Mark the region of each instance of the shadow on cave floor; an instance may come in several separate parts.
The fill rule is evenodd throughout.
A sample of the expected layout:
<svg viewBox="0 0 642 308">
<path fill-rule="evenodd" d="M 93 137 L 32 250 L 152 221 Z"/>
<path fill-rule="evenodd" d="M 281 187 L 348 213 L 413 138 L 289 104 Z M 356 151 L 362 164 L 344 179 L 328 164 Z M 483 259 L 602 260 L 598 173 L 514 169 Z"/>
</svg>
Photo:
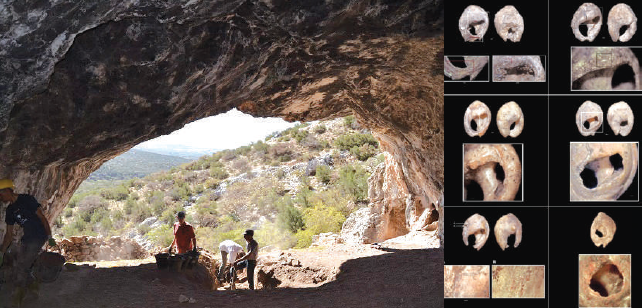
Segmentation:
<svg viewBox="0 0 642 308">
<path fill-rule="evenodd" d="M 137 266 L 105 268 L 82 267 L 77 271 L 64 271 L 56 283 L 42 285 L 39 299 L 30 301 L 24 307 L 230 307 L 375 307 L 443 307 L 443 249 L 396 250 L 388 249 L 386 254 L 348 260 L 342 264 L 336 280 L 314 288 L 280 288 L 270 291 L 265 290 L 209 291 L 206 286 L 206 273 L 204 269 L 178 273 L 157 270 L 155 264 L 142 264 Z M 196 299 L 196 304 L 182 304 L 177 300 L 181 294 Z"/>
</svg>

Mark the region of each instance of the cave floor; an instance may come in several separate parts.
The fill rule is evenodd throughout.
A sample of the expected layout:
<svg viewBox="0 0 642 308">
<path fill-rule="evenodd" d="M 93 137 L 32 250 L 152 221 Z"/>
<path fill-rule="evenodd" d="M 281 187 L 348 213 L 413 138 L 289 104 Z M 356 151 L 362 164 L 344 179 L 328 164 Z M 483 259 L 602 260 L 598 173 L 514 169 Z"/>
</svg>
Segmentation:
<svg viewBox="0 0 642 308">
<path fill-rule="evenodd" d="M 81 265 L 73 271 L 65 270 L 56 282 L 41 285 L 38 299 L 29 298 L 23 307 L 159 307 L 343 307 L 443 307 L 443 249 L 395 249 L 385 248 L 378 254 L 341 261 L 337 278 L 318 287 L 296 287 L 292 284 L 272 290 L 247 290 L 247 283 L 241 284 L 239 289 L 232 291 L 219 288 L 213 291 L 206 287 L 207 272 L 196 270 L 177 273 L 158 270 L 151 259 L 100 263 L 95 266 Z M 195 299 L 196 303 L 179 303 L 180 294 Z"/>
</svg>

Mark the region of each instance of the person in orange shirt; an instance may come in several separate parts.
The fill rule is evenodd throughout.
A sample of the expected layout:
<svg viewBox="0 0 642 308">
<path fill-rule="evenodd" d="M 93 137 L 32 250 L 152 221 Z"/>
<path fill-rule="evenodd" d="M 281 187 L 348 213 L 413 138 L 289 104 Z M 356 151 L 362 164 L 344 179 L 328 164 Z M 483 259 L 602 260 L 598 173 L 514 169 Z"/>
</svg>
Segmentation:
<svg viewBox="0 0 642 308">
<path fill-rule="evenodd" d="M 196 252 L 197 248 L 195 235 L 193 226 L 185 221 L 185 213 L 181 211 L 182 212 L 178 212 L 177 217 L 178 222 L 175 223 L 173 229 L 174 235 L 174 239 L 168 250 L 170 254 L 174 245 L 175 245 L 179 254 L 185 253 L 191 250 Z"/>
</svg>

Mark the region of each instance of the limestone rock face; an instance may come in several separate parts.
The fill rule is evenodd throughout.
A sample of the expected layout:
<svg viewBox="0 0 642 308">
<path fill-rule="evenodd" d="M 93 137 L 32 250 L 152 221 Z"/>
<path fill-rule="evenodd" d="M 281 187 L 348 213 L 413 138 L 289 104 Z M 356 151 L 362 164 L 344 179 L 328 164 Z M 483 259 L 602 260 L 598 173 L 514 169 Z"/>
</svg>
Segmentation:
<svg viewBox="0 0 642 308">
<path fill-rule="evenodd" d="M 401 179 L 398 197 L 393 205 L 385 205 L 390 235 L 403 233 L 414 223 L 405 221 L 407 209 L 411 205 L 410 217 L 421 217 L 423 209 L 433 205 L 440 212 L 443 180 L 443 1 L 404 0 L 382 3 L 362 0 L 329 2 L 236 0 L 217 2 L 198 0 L 169 1 L 165 0 L 129 1 L 103 0 L 78 1 L 61 0 L 36 2 L 6 1 L 0 4 L 0 163 L 0 176 L 14 179 L 18 192 L 33 194 L 42 204 L 46 215 L 52 220 L 61 212 L 78 185 L 103 163 L 139 143 L 173 131 L 192 121 L 236 108 L 255 116 L 278 116 L 290 121 L 320 120 L 353 113 L 363 125 L 373 131 L 384 150 L 390 153 L 387 162 Z"/>
</svg>

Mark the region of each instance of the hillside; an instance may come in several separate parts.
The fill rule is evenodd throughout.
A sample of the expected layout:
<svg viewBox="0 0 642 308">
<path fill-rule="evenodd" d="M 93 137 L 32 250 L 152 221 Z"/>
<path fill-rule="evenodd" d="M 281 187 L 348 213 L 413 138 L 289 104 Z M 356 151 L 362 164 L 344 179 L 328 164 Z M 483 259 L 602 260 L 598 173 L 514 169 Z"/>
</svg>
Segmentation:
<svg viewBox="0 0 642 308">
<path fill-rule="evenodd" d="M 211 248 L 224 239 L 233 239 L 240 242 L 243 229 L 252 228 L 258 230 L 256 239 L 265 244 L 285 248 L 310 246 L 313 235 L 326 232 L 339 232 L 347 216 L 367 203 L 368 177 L 383 160 L 377 142 L 371 134 L 359 127 L 352 116 L 330 121 L 300 124 L 284 131 L 273 133 L 263 140 L 231 150 L 224 150 L 188 163 L 138 179 L 123 181 L 107 187 L 78 191 L 55 224 L 54 232 L 60 236 L 87 235 L 119 235 L 134 239 L 148 248 L 169 246 L 172 239 L 171 225 L 178 211 L 187 211 L 187 220 L 196 226 L 197 240 L 200 246 Z"/>
<path fill-rule="evenodd" d="M 124 180 L 131 179 L 136 177 L 140 178 L 159 171 L 168 170 L 174 167 L 190 161 L 184 158 L 158 154 L 136 149 L 132 149 L 107 162 L 89 176 L 88 181 L 105 180 Z"/>
</svg>

